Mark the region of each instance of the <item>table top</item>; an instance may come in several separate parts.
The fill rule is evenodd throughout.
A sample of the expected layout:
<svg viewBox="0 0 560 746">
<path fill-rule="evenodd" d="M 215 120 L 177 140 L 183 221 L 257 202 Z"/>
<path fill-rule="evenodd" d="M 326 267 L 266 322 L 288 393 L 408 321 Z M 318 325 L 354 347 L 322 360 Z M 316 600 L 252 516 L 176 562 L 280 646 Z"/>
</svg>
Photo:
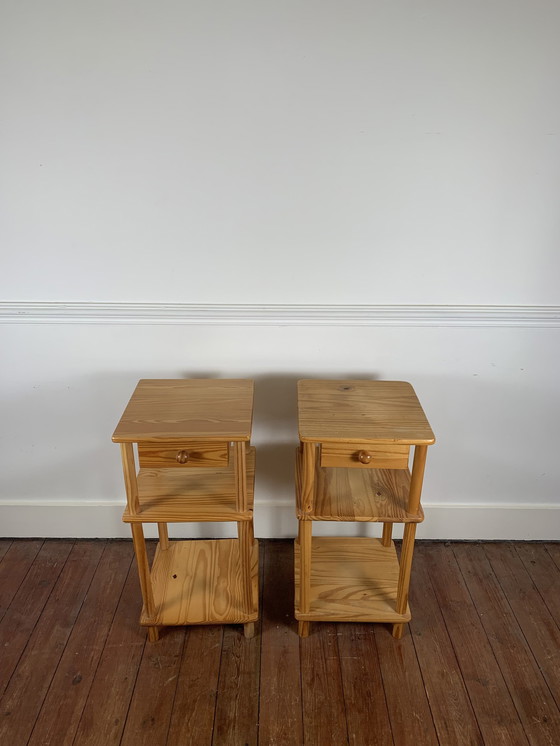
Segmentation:
<svg viewBox="0 0 560 746">
<path fill-rule="evenodd" d="M 298 381 L 299 436 L 302 442 L 375 442 L 384 444 L 395 443 L 415 445 L 429 445 L 435 443 L 435 437 L 411 384 L 400 381 L 352 380 L 318 380 L 307 379 Z"/>
<path fill-rule="evenodd" d="M 245 379 L 142 379 L 138 384 L 112 436 L 113 442 L 156 442 L 181 439 L 199 439 L 209 441 L 250 441 L 253 405 L 253 381 Z"/>
</svg>

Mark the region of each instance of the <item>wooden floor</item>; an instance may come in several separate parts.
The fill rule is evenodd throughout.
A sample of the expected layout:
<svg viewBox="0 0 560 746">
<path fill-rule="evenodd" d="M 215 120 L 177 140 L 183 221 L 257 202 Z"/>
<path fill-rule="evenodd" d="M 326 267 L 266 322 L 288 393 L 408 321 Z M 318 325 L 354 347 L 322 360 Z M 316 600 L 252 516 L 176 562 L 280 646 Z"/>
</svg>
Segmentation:
<svg viewBox="0 0 560 746">
<path fill-rule="evenodd" d="M 560 744 L 560 544 L 526 543 L 418 543 L 414 559 L 411 598 L 412 621 L 401 642 L 393 640 L 387 627 L 367 624 L 313 624 L 310 638 L 299 640 L 293 618 L 292 545 L 286 541 L 261 541 L 262 621 L 253 640 L 244 639 L 238 626 L 173 628 L 156 644 L 146 643 L 146 632 L 138 627 L 141 595 L 129 541 L 5 540 L 0 542 L 0 735 L 1 745 L 45 744 L 86 746 L 182 744 L 240 746 L 247 744 L 341 746 L 345 744 L 413 746 Z"/>
</svg>

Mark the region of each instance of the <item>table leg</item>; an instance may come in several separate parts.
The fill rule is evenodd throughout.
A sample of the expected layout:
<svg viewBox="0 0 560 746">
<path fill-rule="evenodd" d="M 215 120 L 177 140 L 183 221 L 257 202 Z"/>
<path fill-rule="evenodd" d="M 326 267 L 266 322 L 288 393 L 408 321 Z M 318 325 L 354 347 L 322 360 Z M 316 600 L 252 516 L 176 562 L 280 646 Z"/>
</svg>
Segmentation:
<svg viewBox="0 0 560 746">
<path fill-rule="evenodd" d="M 169 548 L 168 529 L 166 523 L 158 523 L 159 546 L 161 550 L 166 550 Z"/>
<path fill-rule="evenodd" d="M 299 609 L 301 613 L 305 613 L 309 612 L 310 606 L 311 558 L 312 554 L 312 521 L 299 521 L 299 528 L 300 560 L 300 588 Z M 303 621 L 299 621 L 298 626 L 298 632 L 301 637 L 306 637 L 309 633 L 310 626 L 309 622 Z"/>
<path fill-rule="evenodd" d="M 397 591 L 396 610 L 397 614 L 405 614 L 408 603 L 408 594 L 413 554 L 416 529 L 416 523 L 407 523 L 404 529 L 400 561 L 400 567 Z M 404 628 L 403 623 L 397 623 L 393 625 L 393 637 L 399 640 L 402 636 Z"/>
<path fill-rule="evenodd" d="M 393 525 L 392 523 L 384 523 L 383 526 L 382 542 L 383 546 L 387 547 L 391 546 Z"/>
<path fill-rule="evenodd" d="M 134 549 L 138 568 L 141 590 L 145 609 L 148 617 L 153 617 L 155 614 L 155 609 L 149 564 L 147 556 L 142 524 L 136 523 L 131 524 Z M 148 637 L 151 642 L 159 640 L 159 630 L 157 626 L 150 626 L 148 629 Z"/>
</svg>

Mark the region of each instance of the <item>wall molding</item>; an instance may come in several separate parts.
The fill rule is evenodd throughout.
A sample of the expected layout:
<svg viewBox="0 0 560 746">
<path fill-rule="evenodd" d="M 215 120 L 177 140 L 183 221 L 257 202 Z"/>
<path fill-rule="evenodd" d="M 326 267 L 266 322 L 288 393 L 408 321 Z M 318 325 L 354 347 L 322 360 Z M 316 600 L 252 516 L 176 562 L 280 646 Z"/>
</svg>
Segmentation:
<svg viewBox="0 0 560 746">
<path fill-rule="evenodd" d="M 446 504 L 425 502 L 423 506 L 426 518 L 418 527 L 418 539 L 457 540 L 557 540 L 560 528 L 560 504 Z M 124 504 L 122 500 L 106 499 L 81 501 L 75 500 L 4 500 L 0 500 L 0 536 L 14 538 L 130 538 L 130 528 L 121 521 Z M 255 505 L 255 534 L 262 538 L 293 538 L 298 530 L 293 501 L 284 499 L 259 499 Z M 230 537 L 235 535 L 235 524 L 221 523 L 201 524 L 173 524 L 170 528 L 170 535 L 176 538 Z M 315 522 L 313 528 L 315 534 L 336 534 L 359 535 L 361 531 L 374 536 L 380 535 L 380 524 L 354 523 Z M 146 535 L 153 539 L 157 536 L 156 525 L 146 525 Z M 394 536 L 399 539 L 402 534 L 402 526 L 396 526 Z"/>
<path fill-rule="evenodd" d="M 290 326 L 313 326 L 317 325 L 342 326 L 447 327 L 526 327 L 543 328 L 560 327 L 560 306 L 538 305 L 349 305 L 299 304 L 202 304 L 66 302 L 0 301 L 0 323 L 7 324 L 176 324 Z"/>
</svg>

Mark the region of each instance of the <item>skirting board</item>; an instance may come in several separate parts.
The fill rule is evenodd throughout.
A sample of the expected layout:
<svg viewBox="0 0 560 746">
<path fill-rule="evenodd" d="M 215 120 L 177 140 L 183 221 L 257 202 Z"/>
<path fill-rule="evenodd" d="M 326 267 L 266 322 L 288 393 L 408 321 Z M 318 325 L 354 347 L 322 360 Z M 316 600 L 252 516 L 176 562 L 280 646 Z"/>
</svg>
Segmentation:
<svg viewBox="0 0 560 746">
<path fill-rule="evenodd" d="M 417 537 L 421 539 L 462 540 L 560 540 L 560 505 L 498 504 L 488 505 L 460 504 L 450 505 L 423 503 L 426 521 L 418 526 Z M 0 537 L 21 538 L 37 537 L 46 538 L 130 538 L 130 528 L 121 522 L 123 503 L 106 500 L 85 502 L 69 501 L 15 501 L 1 500 L 0 505 Z M 255 506 L 255 535 L 261 538 L 293 538 L 297 531 L 294 504 L 279 500 L 260 500 Z M 231 523 L 197 523 L 170 525 L 170 535 L 175 538 L 228 538 L 236 535 L 236 525 Z M 370 524 L 315 522 L 312 529 L 316 535 L 380 535 L 380 524 Z M 157 536 L 156 525 L 145 525 L 145 534 L 150 537 Z M 402 526 L 395 526 L 394 537 L 399 538 L 402 532 Z"/>
</svg>

